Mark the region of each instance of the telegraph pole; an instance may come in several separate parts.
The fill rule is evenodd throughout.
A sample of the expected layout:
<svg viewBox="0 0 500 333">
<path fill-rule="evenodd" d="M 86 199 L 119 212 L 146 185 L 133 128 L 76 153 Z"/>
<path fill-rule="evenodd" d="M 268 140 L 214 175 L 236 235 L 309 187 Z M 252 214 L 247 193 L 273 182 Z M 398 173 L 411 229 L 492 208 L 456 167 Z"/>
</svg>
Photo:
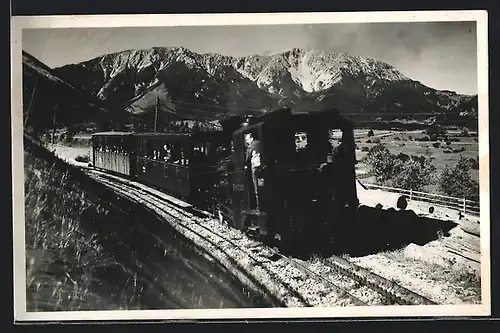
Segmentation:
<svg viewBox="0 0 500 333">
<path fill-rule="evenodd" d="M 56 122 L 56 116 L 57 104 L 55 104 L 53 117 L 53 121 L 52 138 L 52 147 L 54 146 L 55 142 L 55 138 Z"/>
<path fill-rule="evenodd" d="M 155 109 L 154 127 L 154 132 L 156 132 L 157 128 L 157 121 L 159 105 L 159 97 L 157 97 L 157 99 Z"/>
<path fill-rule="evenodd" d="M 28 120 L 29 116 L 31 112 L 32 105 L 35 93 L 38 83 L 38 79 L 37 79 L 34 86 L 32 93 L 30 102 L 27 113 L 26 118 L 24 122 L 24 127 L 26 127 Z"/>
</svg>

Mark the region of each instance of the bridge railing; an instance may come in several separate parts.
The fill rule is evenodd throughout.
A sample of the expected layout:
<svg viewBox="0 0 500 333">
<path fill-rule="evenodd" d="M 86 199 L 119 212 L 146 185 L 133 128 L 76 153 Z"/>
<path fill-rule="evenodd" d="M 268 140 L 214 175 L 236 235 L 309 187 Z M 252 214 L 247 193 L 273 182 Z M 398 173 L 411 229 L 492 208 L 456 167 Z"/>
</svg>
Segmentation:
<svg viewBox="0 0 500 333">
<path fill-rule="evenodd" d="M 394 193 L 397 193 L 406 196 L 408 200 L 427 202 L 435 205 L 457 210 L 461 211 L 465 214 L 479 215 L 480 207 L 479 202 L 462 198 L 448 196 L 424 192 L 403 189 L 371 184 L 363 183 L 364 186 L 369 189 L 378 189 Z"/>
</svg>

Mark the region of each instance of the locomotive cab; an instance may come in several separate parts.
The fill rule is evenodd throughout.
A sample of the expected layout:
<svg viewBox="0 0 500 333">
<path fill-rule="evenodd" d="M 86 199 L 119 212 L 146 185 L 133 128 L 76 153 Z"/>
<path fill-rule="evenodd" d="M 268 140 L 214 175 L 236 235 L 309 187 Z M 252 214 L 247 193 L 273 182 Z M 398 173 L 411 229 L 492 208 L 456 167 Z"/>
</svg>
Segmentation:
<svg viewBox="0 0 500 333">
<path fill-rule="evenodd" d="M 343 211 L 350 208 L 357 208 L 358 202 L 356 192 L 354 168 L 354 140 L 350 123 L 334 110 L 320 112 L 293 114 L 290 109 L 280 109 L 253 120 L 233 133 L 232 169 L 228 177 L 234 224 L 237 228 L 248 231 L 267 239 L 277 239 L 287 243 L 302 239 L 306 233 L 323 234 L 335 223 L 338 217 L 343 216 Z M 258 142 L 258 150 L 260 154 L 259 168 L 253 168 L 249 163 L 249 150 L 252 139 Z M 334 129 L 342 130 L 341 143 L 333 149 L 331 135 Z"/>
</svg>

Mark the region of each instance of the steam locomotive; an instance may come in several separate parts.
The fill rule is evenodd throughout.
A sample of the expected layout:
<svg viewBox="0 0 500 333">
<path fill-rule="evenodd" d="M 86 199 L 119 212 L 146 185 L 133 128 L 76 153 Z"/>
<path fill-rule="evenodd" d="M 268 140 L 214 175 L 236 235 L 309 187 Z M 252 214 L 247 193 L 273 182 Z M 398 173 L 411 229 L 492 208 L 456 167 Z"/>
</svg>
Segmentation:
<svg viewBox="0 0 500 333">
<path fill-rule="evenodd" d="M 332 241 L 332 235 L 341 235 L 344 222 L 359 206 L 356 190 L 355 167 L 355 147 L 352 124 L 335 109 L 322 111 L 295 113 L 289 108 L 283 108 L 252 118 L 231 117 L 222 122 L 222 130 L 210 132 L 182 133 L 151 133 L 113 132 L 95 133 L 92 137 L 93 167 L 129 177 L 162 190 L 200 207 L 215 212 L 222 221 L 255 237 L 280 246 L 295 246 L 308 238 L 317 242 L 323 237 L 325 241 Z M 250 133 L 260 144 L 260 167 L 258 172 L 252 172 L 245 157 L 246 153 L 245 136 Z M 340 134 L 339 140 L 335 146 L 334 133 Z"/>
</svg>

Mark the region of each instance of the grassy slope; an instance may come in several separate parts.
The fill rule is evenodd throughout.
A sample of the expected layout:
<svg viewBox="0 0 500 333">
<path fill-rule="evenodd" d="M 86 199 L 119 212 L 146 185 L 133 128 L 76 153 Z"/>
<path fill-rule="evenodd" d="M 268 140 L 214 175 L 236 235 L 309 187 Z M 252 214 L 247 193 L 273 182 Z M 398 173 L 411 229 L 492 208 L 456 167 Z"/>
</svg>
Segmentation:
<svg viewBox="0 0 500 333">
<path fill-rule="evenodd" d="M 39 147 L 26 140 L 25 147 L 25 212 L 27 288 L 27 311 L 47 310 L 116 309 L 134 308 L 134 300 L 126 299 L 132 285 L 133 275 L 117 263 L 117 259 L 104 251 L 98 240 L 97 233 L 83 227 L 79 222 L 88 218 L 89 226 L 112 214 L 113 207 L 108 203 L 98 199 L 81 187 L 74 170 Z M 112 281 L 98 278 L 102 275 L 113 275 L 112 273 L 128 281 L 120 292 Z M 115 290 L 114 295 L 103 297 L 102 289 Z"/>
</svg>

